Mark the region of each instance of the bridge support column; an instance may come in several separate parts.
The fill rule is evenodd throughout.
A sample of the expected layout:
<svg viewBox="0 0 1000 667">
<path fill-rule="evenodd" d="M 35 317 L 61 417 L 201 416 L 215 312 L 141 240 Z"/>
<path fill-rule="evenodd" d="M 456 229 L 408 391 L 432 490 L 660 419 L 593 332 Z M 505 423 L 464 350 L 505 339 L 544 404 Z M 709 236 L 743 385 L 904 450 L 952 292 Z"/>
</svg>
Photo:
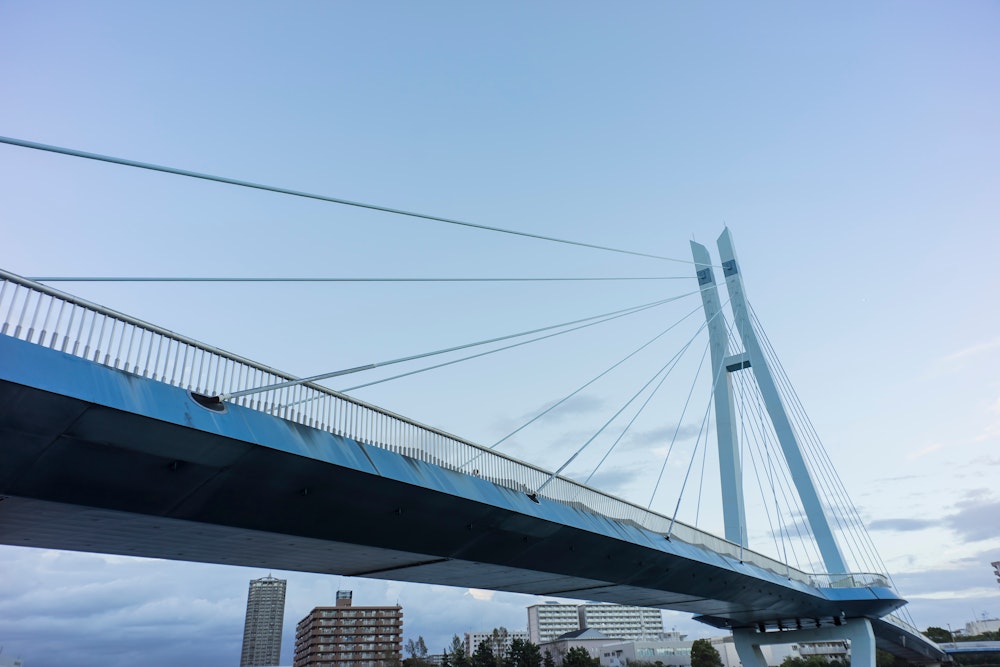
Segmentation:
<svg viewBox="0 0 1000 667">
<path fill-rule="evenodd" d="M 766 358 L 758 341 L 745 295 L 740 271 L 729 230 L 725 229 L 717 242 L 736 328 L 742 342 L 766 408 L 811 529 L 825 565 L 827 574 L 848 574 L 848 569 L 808 467 Z"/>
<path fill-rule="evenodd" d="M 691 241 L 692 254 L 696 263 L 697 277 L 709 334 L 712 365 L 711 375 L 716 381 L 713 389 L 723 505 L 724 530 L 726 540 L 744 547 L 748 546 L 744 503 L 742 467 L 738 445 L 731 373 L 729 369 L 723 369 L 729 355 L 728 332 L 708 251 L 703 245 Z"/>
<path fill-rule="evenodd" d="M 766 632 L 760 632 L 752 628 L 737 628 L 733 630 L 735 647 L 743 667 L 767 667 L 767 662 L 760 647 L 766 645 L 821 642 L 849 640 L 851 647 L 851 667 L 875 667 L 875 641 L 872 626 L 867 618 L 851 618 L 844 620 L 842 625 L 825 627 Z"/>
</svg>

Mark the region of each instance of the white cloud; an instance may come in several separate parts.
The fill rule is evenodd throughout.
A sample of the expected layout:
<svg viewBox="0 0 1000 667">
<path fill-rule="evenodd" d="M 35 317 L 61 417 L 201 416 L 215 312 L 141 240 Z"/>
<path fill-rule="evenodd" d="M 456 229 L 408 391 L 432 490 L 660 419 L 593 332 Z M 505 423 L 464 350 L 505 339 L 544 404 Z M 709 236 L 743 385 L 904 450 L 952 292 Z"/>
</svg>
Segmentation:
<svg viewBox="0 0 1000 667">
<path fill-rule="evenodd" d="M 913 452 L 907 455 L 907 460 L 917 460 L 937 451 L 944 449 L 946 445 L 939 443 L 934 443 L 923 448 L 915 452 Z"/>
<path fill-rule="evenodd" d="M 483 601 L 491 601 L 495 595 L 494 591 L 469 588 L 465 594 L 476 600 Z"/>
<path fill-rule="evenodd" d="M 911 600 L 960 600 L 986 598 L 995 596 L 995 589 L 984 587 L 977 588 L 954 591 L 943 591 L 909 596 Z"/>
<path fill-rule="evenodd" d="M 984 442 L 1000 438 L 1000 421 L 993 416 L 993 420 L 986 424 L 978 435 L 974 439 L 975 442 Z M 991 416 L 1000 415 L 1000 397 L 989 406 L 988 412 Z"/>
<path fill-rule="evenodd" d="M 989 341 L 979 343 L 962 349 L 947 355 L 940 360 L 946 364 L 952 364 L 959 362 L 1000 349 L 1000 336 Z"/>
</svg>

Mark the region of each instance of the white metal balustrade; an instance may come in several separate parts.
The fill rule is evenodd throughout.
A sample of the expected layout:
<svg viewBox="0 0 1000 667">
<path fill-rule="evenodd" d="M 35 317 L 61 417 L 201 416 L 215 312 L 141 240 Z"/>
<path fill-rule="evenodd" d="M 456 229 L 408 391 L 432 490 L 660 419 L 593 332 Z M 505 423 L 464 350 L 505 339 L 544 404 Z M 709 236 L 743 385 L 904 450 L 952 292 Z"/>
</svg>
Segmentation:
<svg viewBox="0 0 1000 667">
<path fill-rule="evenodd" d="M 204 396 L 218 396 L 298 379 L 293 376 L 0 269 L 0 333 L 143 377 L 173 385 Z M 303 425 L 343 436 L 452 470 L 473 474 L 499 485 L 531 494 L 550 478 L 550 472 L 311 382 L 237 397 L 231 402 Z M 544 487 L 543 497 L 715 551 L 809 585 L 819 587 L 889 586 L 882 574 L 809 574 L 683 523 L 563 477 L 556 477 Z"/>
</svg>

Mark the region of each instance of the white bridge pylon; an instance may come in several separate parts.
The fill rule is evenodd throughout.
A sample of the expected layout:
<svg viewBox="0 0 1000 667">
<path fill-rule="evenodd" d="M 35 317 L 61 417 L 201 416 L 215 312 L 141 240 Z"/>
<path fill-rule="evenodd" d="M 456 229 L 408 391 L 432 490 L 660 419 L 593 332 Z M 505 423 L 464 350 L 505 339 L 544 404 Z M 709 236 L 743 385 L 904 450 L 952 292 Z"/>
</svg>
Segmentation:
<svg viewBox="0 0 1000 667">
<path fill-rule="evenodd" d="M 725 228 L 717 244 L 734 324 L 745 351 L 730 355 L 728 330 L 709 253 L 706 247 L 693 241 L 691 246 L 709 334 L 714 383 L 713 387 L 720 469 L 725 537 L 729 541 L 748 548 L 741 459 L 736 428 L 732 374 L 750 370 L 756 382 L 828 574 L 846 575 L 848 570 L 778 390 L 749 315 L 740 269 L 729 230 Z M 836 639 L 850 639 L 852 643 L 852 660 L 855 667 L 874 667 L 875 647 L 870 620 L 864 618 L 844 619 L 844 625 L 803 630 L 764 632 L 749 628 L 734 629 L 734 637 L 737 650 L 745 667 L 767 667 L 759 646 L 766 644 Z"/>
<path fill-rule="evenodd" d="M 736 420 L 731 375 L 750 369 L 758 387 L 825 566 L 828 574 L 847 574 L 848 570 L 815 486 L 766 358 L 763 353 L 750 318 L 740 271 L 729 230 L 725 229 L 718 240 L 718 247 L 735 327 L 741 340 L 744 352 L 736 355 L 729 355 L 728 332 L 709 254 L 705 246 L 692 241 L 691 245 L 709 333 L 714 382 L 714 397 L 723 504 L 725 535 L 727 540 L 748 548 L 741 462 L 735 424 Z"/>
</svg>

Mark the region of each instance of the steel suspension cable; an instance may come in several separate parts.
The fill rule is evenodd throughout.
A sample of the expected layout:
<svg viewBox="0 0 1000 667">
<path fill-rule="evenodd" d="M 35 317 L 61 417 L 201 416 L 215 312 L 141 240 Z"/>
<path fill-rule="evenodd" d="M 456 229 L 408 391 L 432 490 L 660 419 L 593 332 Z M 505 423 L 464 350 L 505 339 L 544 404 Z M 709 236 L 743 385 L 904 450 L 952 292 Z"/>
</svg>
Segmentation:
<svg viewBox="0 0 1000 667">
<path fill-rule="evenodd" d="M 646 307 L 669 302 L 699 292 L 693 292 L 689 294 L 631 307 L 620 310 L 526 331 L 424 353 L 417 354 L 381 362 L 376 362 L 356 367 L 334 371 L 312 376 L 224 394 L 216 397 L 218 401 L 224 401 L 248 395 L 332 378 L 405 362 L 452 352 L 520 337 L 555 329 L 566 327 L 615 314 L 636 312 Z"/>
<path fill-rule="evenodd" d="M 0 143 L 31 149 L 180 176 L 320 201 L 453 225 L 540 240 L 556 243 L 687 264 L 696 264 L 693 260 L 680 259 L 599 245 L 475 223 L 439 216 L 394 208 L 386 206 L 247 181 L 111 156 L 13 138 L 0 136 Z"/>
<path fill-rule="evenodd" d="M 705 446 L 702 450 L 702 458 L 698 491 L 697 496 L 695 519 L 694 525 L 699 527 L 700 517 L 700 510 L 703 494 L 703 489 L 708 449 L 709 451 L 708 432 L 706 436 Z M 708 418 L 710 421 L 713 410 L 712 407 L 714 403 L 710 403 L 710 408 Z"/>
<path fill-rule="evenodd" d="M 620 409 L 599 428 L 597 432 L 588 439 L 558 470 L 551 474 L 547 480 L 536 489 L 532 496 L 535 497 L 573 461 L 587 447 L 633 402 L 660 376 L 671 363 L 669 360 L 630 398 L 622 405 Z M 707 322 L 702 326 L 707 326 Z"/>
<path fill-rule="evenodd" d="M 737 401 L 742 409 L 753 396 L 753 405 L 758 409 L 756 414 L 761 430 L 756 430 L 757 422 L 750 420 L 750 430 L 741 429 L 742 434 L 751 436 L 761 461 L 759 469 L 751 449 L 750 451 L 761 499 L 776 554 L 783 554 L 787 563 L 787 549 L 784 526 L 781 516 L 780 500 L 776 491 L 772 473 L 771 458 L 768 435 L 769 431 L 765 424 L 758 399 L 758 392 L 751 391 L 747 388 L 757 384 L 747 379 L 740 373 L 736 373 L 734 388 L 739 389 L 742 400 Z M 726 330 L 730 341 L 735 349 L 739 349 L 731 325 Z M 766 487 L 760 479 L 761 469 L 765 473 L 768 483 Z M 763 490 L 770 489 L 773 504 L 769 502 Z M 770 520 L 772 510 L 774 514 L 774 521 Z M 778 529 L 773 528 L 777 522 Z"/>
<path fill-rule="evenodd" d="M 782 519 L 782 506 L 791 520 L 791 525 L 804 549 L 808 551 L 809 546 L 814 546 L 813 541 L 803 537 L 801 530 L 801 522 L 794 519 L 796 515 L 802 516 L 801 501 L 797 493 L 792 491 L 790 479 L 791 474 L 782 449 L 775 443 L 776 437 L 773 428 L 766 425 L 763 397 L 756 382 L 739 375 L 738 379 L 745 396 L 752 397 L 757 422 L 750 421 L 754 428 L 759 425 L 762 445 L 761 458 L 769 464 L 767 470 L 775 505 L 776 516 L 782 537 L 782 544 L 790 547 L 797 566 L 801 565 L 796 544 L 792 540 L 788 527 Z M 775 475 L 774 459 L 778 460 L 778 470 L 780 474 Z M 730 330 L 730 339 L 735 338 Z"/>
<path fill-rule="evenodd" d="M 608 368 L 575 390 L 541 412 L 491 445 L 489 449 L 495 448 L 539 419 L 552 411 L 615 369 L 663 336 L 678 326 L 685 320 L 701 309 L 700 304 L 673 324 Z"/>
<path fill-rule="evenodd" d="M 630 276 L 598 277 L 469 277 L 465 278 L 431 277 L 406 277 L 388 278 L 366 277 L 144 277 L 130 276 L 126 277 L 100 276 L 40 276 L 27 278 L 36 282 L 118 282 L 141 283 L 339 283 L 404 283 L 497 282 L 559 282 L 640 281 L 693 280 L 693 276 Z"/>
<path fill-rule="evenodd" d="M 777 487 L 774 483 L 772 456 L 770 452 L 774 449 L 770 435 L 773 431 L 767 425 L 761 398 L 755 382 L 736 372 L 736 389 L 743 398 L 736 403 L 740 406 L 741 433 L 744 441 L 752 440 L 753 447 L 746 447 L 753 470 L 775 552 L 780 559 L 783 552 L 787 562 L 787 547 L 781 509 L 783 500 L 785 508 L 791 506 L 782 483 L 783 478 L 779 476 Z M 792 551 L 798 565 L 797 552 L 792 544 Z M 768 485 L 761 478 L 762 470 L 767 477 Z M 768 499 L 765 489 L 770 489 L 771 503 Z M 730 328 L 729 335 L 732 340 L 732 332 Z M 780 489 L 782 498 L 777 495 Z M 755 409 L 748 410 L 747 405 Z"/>
<path fill-rule="evenodd" d="M 653 308 L 664 304 L 656 303 L 642 308 L 580 325 L 564 330 L 475 354 L 387 377 L 342 389 L 336 390 L 338 393 L 345 394 L 356 390 L 452 365 L 465 361 L 493 354 L 576 331 Z M 314 396 L 276 406 L 275 410 L 317 400 L 318 396 Z M 676 300 L 683 297 L 672 297 Z"/>
<path fill-rule="evenodd" d="M 671 517 L 666 536 L 668 540 L 671 535 L 686 487 L 697 451 L 700 444 L 702 435 L 705 431 L 708 416 L 712 405 L 715 387 L 716 387 L 721 374 L 725 367 L 725 360 L 721 359 L 711 387 L 712 391 L 710 394 L 707 406 L 699 430 L 685 476 L 678 494 L 677 502 Z M 707 446 L 707 435 L 706 437 L 706 448 Z"/>
<path fill-rule="evenodd" d="M 646 399 L 623 429 L 611 446 L 583 483 L 588 484 L 593 476 L 604 463 L 610 455 L 615 449 L 645 409 L 662 386 L 671 373 L 676 367 L 685 352 L 693 341 L 693 337 L 682 349 L 680 353 L 673 358 L 671 367 L 665 372 L 660 380 Z"/>
<path fill-rule="evenodd" d="M 791 499 L 799 498 L 791 489 L 787 464 L 780 448 L 772 437 L 773 429 L 767 427 L 762 397 L 754 382 L 748 379 L 737 378 L 744 396 L 752 398 L 753 412 L 757 420 L 750 420 L 750 425 L 762 464 L 767 463 L 765 470 L 768 475 L 769 483 L 775 505 L 775 515 L 781 532 L 773 534 L 775 538 L 781 535 L 783 544 L 787 539 L 797 566 L 801 568 L 798 551 L 782 518 L 782 506 L 790 519 L 802 514 L 800 501 L 794 503 Z M 814 552 L 818 555 L 814 541 L 803 536 L 801 530 L 801 522 L 792 520 L 791 524 L 799 541 L 807 551 L 811 545 Z M 780 474 L 773 475 L 775 469 L 774 458 L 779 461 Z M 759 427 L 759 441 L 757 436 Z"/>
<path fill-rule="evenodd" d="M 805 463 L 808 470 L 813 469 L 809 477 L 817 477 L 817 472 L 814 465 L 810 465 L 810 461 L 805 456 L 806 452 L 803 452 L 803 459 Z M 748 316 L 746 319 L 746 325 L 752 329 L 754 328 L 753 322 L 752 322 L 750 314 L 750 307 L 749 302 L 747 302 Z M 789 415 L 789 426 L 792 428 L 794 434 L 798 429 L 795 428 L 795 424 L 793 422 L 793 416 Z M 821 493 L 825 496 L 824 488 L 821 486 L 816 492 Z M 801 434 L 795 438 L 798 441 L 802 441 Z M 834 519 L 840 526 L 839 521 L 835 513 Z M 740 330 L 741 338 L 743 338 L 744 331 Z M 787 465 L 787 463 L 782 456 L 782 462 Z M 762 353 L 765 353 L 762 348 Z M 787 403 L 787 400 L 782 402 Z M 826 504 L 829 505 L 829 503 Z M 823 513 L 826 514 L 826 512 Z"/>
<path fill-rule="evenodd" d="M 811 422 L 776 352 L 766 334 L 759 319 L 751 309 L 751 314 L 755 323 L 755 327 L 765 344 L 764 351 L 768 356 L 776 370 L 784 396 L 784 401 L 789 407 L 796 422 L 799 435 L 811 456 L 809 460 L 821 485 L 820 489 L 834 513 L 834 519 L 843 534 L 858 547 L 854 529 L 844 523 L 839 507 L 849 512 L 854 507 L 842 484 L 838 485 L 834 482 L 836 471 Z M 866 556 L 863 552 L 855 555 Z"/>
<path fill-rule="evenodd" d="M 832 489 L 828 494 L 834 495 L 838 501 L 837 506 L 842 508 L 848 515 L 837 519 L 840 526 L 847 520 L 847 526 L 843 531 L 854 546 L 855 566 L 863 570 L 870 568 L 880 572 L 888 577 L 893 586 L 892 578 L 873 541 L 835 466 L 832 461 L 788 376 L 756 315 L 751 306 L 751 311 L 776 367 L 790 397 L 789 402 L 800 415 L 804 431 L 809 437 L 807 441 L 818 464 L 826 470 L 825 484 Z M 859 558 L 864 560 L 858 563 Z"/>
<path fill-rule="evenodd" d="M 802 403 L 764 330 L 755 312 L 750 307 L 753 318 L 769 351 L 792 399 L 791 402 L 800 413 L 802 420 L 805 424 L 805 430 L 811 437 L 814 454 L 826 470 L 835 494 L 842 505 L 853 518 L 854 529 L 848 531 L 848 536 L 859 550 L 862 557 L 876 569 L 881 568 L 881 572 L 891 577 L 865 526 L 863 521 L 845 486 L 820 439 L 818 434 Z M 858 545 L 859 538 L 863 546 Z"/>
<path fill-rule="evenodd" d="M 846 544 L 851 550 L 843 555 L 852 557 L 855 569 L 867 570 L 870 557 L 865 547 L 859 543 L 855 521 L 850 517 L 853 503 L 846 497 L 832 480 L 831 474 L 832 466 L 824 457 L 825 450 L 815 434 L 810 434 L 808 424 L 808 415 L 804 412 L 804 408 L 794 395 L 794 389 L 776 357 L 774 363 L 778 369 L 779 387 L 783 392 L 785 402 L 789 407 L 810 465 L 826 504 L 832 514 L 832 520 Z"/>
<path fill-rule="evenodd" d="M 801 498 L 794 485 L 794 481 L 782 448 L 773 429 L 764 430 L 764 442 L 766 450 L 773 453 L 773 458 L 777 460 L 780 473 L 777 477 L 777 487 L 781 500 L 790 520 L 790 524 L 798 540 L 802 544 L 810 563 L 819 566 L 810 570 L 822 571 L 823 561 L 812 526 L 808 521 Z M 759 391 L 755 397 L 758 419 L 763 423 L 766 410 Z M 798 552 L 793 541 L 792 546 L 793 553 L 798 560 Z M 790 538 L 790 531 L 786 528 Z"/>
<path fill-rule="evenodd" d="M 752 451 L 749 449 L 747 431 L 745 424 L 746 407 L 743 400 L 738 400 L 734 404 L 738 406 L 739 426 L 737 439 L 738 443 L 738 458 L 740 469 L 740 480 L 741 488 L 745 490 L 744 480 L 747 457 L 752 455 Z M 746 499 L 744 493 L 744 515 L 742 519 L 744 524 L 744 532 L 740 546 L 740 557 L 741 563 L 743 558 L 743 549 L 749 546 L 749 539 L 750 529 L 746 517 Z M 770 526 L 770 516 L 764 501 L 765 515 Z M 734 391 L 738 391 L 735 387 L 737 383 L 733 383 Z M 775 553 L 779 552 L 775 542 Z M 732 338 L 730 330 L 728 337 Z"/>
<path fill-rule="evenodd" d="M 753 470 L 757 483 L 757 488 L 760 494 L 765 516 L 768 522 L 769 532 L 774 544 L 775 554 L 778 554 L 781 550 L 778 540 L 778 533 L 775 529 L 771 514 L 771 509 L 765 494 L 765 487 L 760 478 L 760 470 L 763 466 L 763 454 L 761 453 L 762 462 L 759 468 L 757 464 L 754 455 L 754 450 L 748 447 L 747 451 L 753 466 Z M 761 447 L 754 432 L 752 435 L 754 442 L 759 454 Z"/>
<path fill-rule="evenodd" d="M 709 340 L 704 350 L 683 407 L 666 453 L 649 501 L 646 509 L 650 509 L 662 480 L 665 470 L 667 464 L 676 442 L 679 431 L 691 399 L 693 392 L 701 373 L 711 342 Z"/>
<path fill-rule="evenodd" d="M 706 347 L 693 380 L 672 437 L 655 485 L 646 508 L 650 509 L 662 480 L 665 470 L 667 464 L 674 447 L 682 423 L 688 407 L 702 367 L 708 347 Z M 707 321 L 702 328 L 707 327 L 710 321 L 720 316 L 724 307 L 730 302 L 727 300 L 711 319 Z"/>
<path fill-rule="evenodd" d="M 339 390 L 340 393 L 345 393 L 359 389 L 455 364 L 465 361 L 485 356 L 576 331 L 657 307 L 665 303 L 658 302 L 641 308 L 577 326 L 567 329 L 472 355 L 392 376 Z M 633 355 L 672 329 L 671 327 L 656 336 L 629 356 Z M 670 301 L 675 301 L 689 295 L 683 295 L 679 297 L 672 297 Z M 489 449 L 494 449 L 500 442 L 493 444 Z"/>
<path fill-rule="evenodd" d="M 783 550 L 783 560 L 787 565 L 788 561 L 787 550 L 788 545 L 787 532 L 787 527 L 783 518 L 780 505 L 777 500 L 774 481 L 774 457 L 769 455 L 766 460 L 767 466 L 766 470 L 772 494 L 775 498 L 776 515 L 781 535 Z"/>
</svg>

